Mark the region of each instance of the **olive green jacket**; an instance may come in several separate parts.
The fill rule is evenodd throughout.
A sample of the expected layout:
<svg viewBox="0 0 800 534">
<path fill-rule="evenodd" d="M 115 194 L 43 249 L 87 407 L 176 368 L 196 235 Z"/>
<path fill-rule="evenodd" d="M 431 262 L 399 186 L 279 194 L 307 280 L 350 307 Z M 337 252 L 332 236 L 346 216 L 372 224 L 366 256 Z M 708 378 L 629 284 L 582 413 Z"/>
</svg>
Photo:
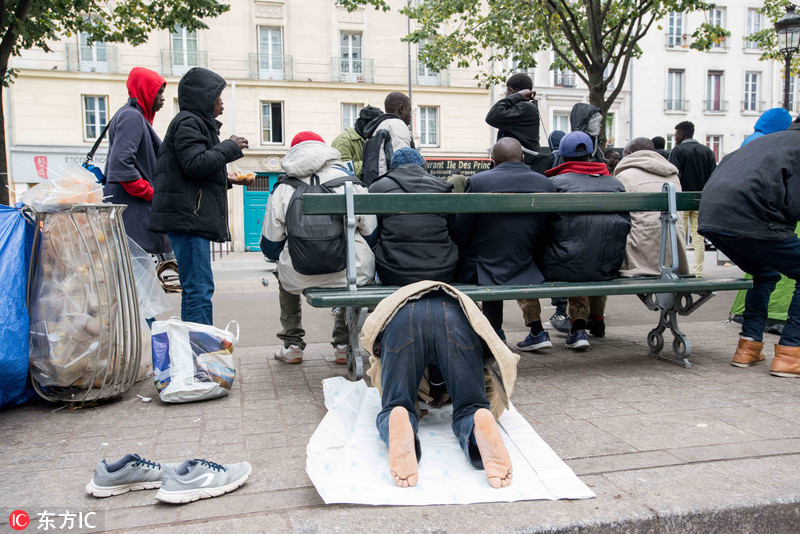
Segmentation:
<svg viewBox="0 0 800 534">
<path fill-rule="evenodd" d="M 363 163 L 363 149 L 365 141 L 353 128 L 349 127 L 332 141 L 331 146 L 340 152 L 342 162 L 352 161 L 356 177 L 360 177 Z"/>
</svg>

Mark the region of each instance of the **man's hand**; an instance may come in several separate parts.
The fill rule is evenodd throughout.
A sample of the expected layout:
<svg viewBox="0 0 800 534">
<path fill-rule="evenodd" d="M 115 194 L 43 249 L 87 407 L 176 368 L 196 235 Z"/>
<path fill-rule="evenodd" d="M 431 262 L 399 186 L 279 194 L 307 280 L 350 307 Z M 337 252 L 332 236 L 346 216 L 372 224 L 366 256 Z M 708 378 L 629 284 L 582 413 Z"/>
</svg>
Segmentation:
<svg viewBox="0 0 800 534">
<path fill-rule="evenodd" d="M 249 174 L 238 175 L 234 172 L 230 172 L 227 176 L 229 184 L 236 185 L 248 186 L 253 184 L 255 180 L 255 175 L 251 173 Z"/>
<path fill-rule="evenodd" d="M 235 142 L 240 149 L 245 149 L 249 148 L 249 144 L 247 139 L 245 138 L 234 135 L 232 135 L 229 139 Z"/>
<path fill-rule="evenodd" d="M 528 89 L 523 89 L 518 92 L 526 102 L 534 99 L 536 95 L 536 92 Z"/>
</svg>

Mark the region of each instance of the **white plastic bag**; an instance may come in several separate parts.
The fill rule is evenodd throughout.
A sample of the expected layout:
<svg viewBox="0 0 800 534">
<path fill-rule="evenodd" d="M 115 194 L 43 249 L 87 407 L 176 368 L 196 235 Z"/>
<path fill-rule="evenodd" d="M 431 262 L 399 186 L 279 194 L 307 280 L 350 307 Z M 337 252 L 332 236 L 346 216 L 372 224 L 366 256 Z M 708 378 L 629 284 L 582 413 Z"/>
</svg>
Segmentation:
<svg viewBox="0 0 800 534">
<path fill-rule="evenodd" d="M 238 339 L 239 330 L 238 323 L 231 321 L 224 330 L 211 326 L 181 321 L 178 317 L 173 317 L 166 321 L 155 321 L 152 326 L 152 353 L 154 382 L 162 402 L 179 403 L 210 399 L 227 395 L 232 387 L 235 375 L 234 362 L 232 356 L 234 345 Z M 235 334 L 230 330 L 235 325 Z"/>
<path fill-rule="evenodd" d="M 141 317 L 147 319 L 152 318 L 173 308 L 166 295 L 159 281 L 155 267 L 148 253 L 141 248 L 132 238 L 127 237 L 138 302 Z"/>
<path fill-rule="evenodd" d="M 98 183 L 95 175 L 78 164 L 71 163 L 63 170 L 63 174 L 59 175 L 51 168 L 50 172 L 55 176 L 45 181 L 40 183 L 23 193 L 18 200 L 26 205 L 30 205 L 39 211 L 46 211 L 48 206 L 52 205 L 90 203 L 101 203 L 103 198 L 103 185 Z"/>
</svg>

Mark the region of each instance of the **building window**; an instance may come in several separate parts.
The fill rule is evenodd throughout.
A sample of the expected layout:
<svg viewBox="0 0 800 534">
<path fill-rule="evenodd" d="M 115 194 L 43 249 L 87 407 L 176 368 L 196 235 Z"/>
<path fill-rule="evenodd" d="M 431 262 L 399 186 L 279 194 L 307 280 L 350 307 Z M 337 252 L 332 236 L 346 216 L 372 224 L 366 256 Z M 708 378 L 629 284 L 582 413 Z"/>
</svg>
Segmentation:
<svg viewBox="0 0 800 534">
<path fill-rule="evenodd" d="M 419 107 L 420 127 L 420 146 L 438 146 L 438 107 Z"/>
<path fill-rule="evenodd" d="M 576 87 L 576 79 L 575 75 L 571 70 L 567 69 L 555 69 L 554 72 L 554 87 L 567 87 L 571 88 Z"/>
<path fill-rule="evenodd" d="M 345 129 L 354 127 L 355 122 L 362 107 L 360 104 L 342 104 L 342 128 L 343 132 Z"/>
<path fill-rule="evenodd" d="M 759 102 L 760 88 L 760 73 L 754 72 L 746 72 L 745 77 L 744 99 L 743 103 L 742 110 L 746 112 L 758 112 L 760 108 Z"/>
<path fill-rule="evenodd" d="M 668 16 L 667 47 L 679 47 L 686 48 L 688 39 L 684 30 L 684 14 L 677 12 L 670 12 Z"/>
<path fill-rule="evenodd" d="M 725 8 L 719 7 L 714 7 L 708 11 L 708 23 L 712 25 L 724 28 L 725 22 Z M 725 37 L 722 37 L 712 43 L 712 49 L 716 49 L 727 48 L 727 42 Z"/>
<path fill-rule="evenodd" d="M 667 134 L 666 138 L 665 147 L 666 150 L 671 151 L 675 146 L 675 135 L 673 134 Z"/>
<path fill-rule="evenodd" d="M 747 9 L 747 19 L 745 35 L 745 41 L 744 45 L 745 49 L 759 49 L 759 44 L 746 38 L 751 35 L 760 31 L 761 31 L 761 16 L 757 9 L 753 8 Z"/>
<path fill-rule="evenodd" d="M 706 135 L 706 146 L 711 149 L 714 153 L 716 162 L 719 162 L 720 156 L 722 149 L 722 135 Z"/>
<path fill-rule="evenodd" d="M 108 96 L 87 96 L 83 96 L 84 136 L 84 140 L 92 140 L 97 138 L 106 126 L 107 122 L 107 111 L 108 107 L 107 100 Z"/>
<path fill-rule="evenodd" d="M 727 111 L 725 104 L 722 99 L 723 72 L 719 71 L 709 71 L 707 76 L 706 99 L 704 109 L 705 111 L 714 112 L 722 112 Z"/>
<path fill-rule="evenodd" d="M 281 144 L 284 142 L 283 129 L 283 122 L 282 103 L 278 102 L 267 102 L 261 101 L 261 129 L 262 133 L 261 138 L 262 144 Z"/>
<path fill-rule="evenodd" d="M 427 66 L 424 62 L 419 59 L 419 53 L 424 47 L 430 43 L 430 39 L 423 39 L 418 43 L 417 54 L 417 83 L 420 85 L 430 85 L 435 86 L 440 84 L 439 72 Z"/>
<path fill-rule="evenodd" d="M 568 113 L 553 113 L 553 131 L 559 130 L 568 133 L 571 131 Z M 559 147 L 554 147 L 557 149 Z"/>
<path fill-rule="evenodd" d="M 684 76 L 684 71 L 671 69 L 668 71 L 667 86 L 667 98 L 665 102 L 665 110 L 670 111 L 687 111 L 688 106 L 687 105 L 683 98 Z"/>
<path fill-rule="evenodd" d="M 282 29 L 273 27 L 260 27 L 258 29 L 258 53 L 259 79 L 267 79 L 282 80 L 285 78 L 284 69 L 284 63 L 282 39 Z"/>
<path fill-rule="evenodd" d="M 345 81 L 350 82 L 359 82 L 358 78 L 363 76 L 362 36 L 360 33 L 359 33 L 340 32 L 340 72 Z"/>
<path fill-rule="evenodd" d="M 83 72 L 109 72 L 108 47 L 103 41 L 94 41 L 91 45 L 88 43 L 89 37 L 88 32 L 81 32 L 79 36 L 79 70 Z"/>
<path fill-rule="evenodd" d="M 181 76 L 193 67 L 199 66 L 197 35 L 196 32 L 188 32 L 185 27 L 176 26 L 171 34 L 172 74 L 176 76 Z"/>
</svg>

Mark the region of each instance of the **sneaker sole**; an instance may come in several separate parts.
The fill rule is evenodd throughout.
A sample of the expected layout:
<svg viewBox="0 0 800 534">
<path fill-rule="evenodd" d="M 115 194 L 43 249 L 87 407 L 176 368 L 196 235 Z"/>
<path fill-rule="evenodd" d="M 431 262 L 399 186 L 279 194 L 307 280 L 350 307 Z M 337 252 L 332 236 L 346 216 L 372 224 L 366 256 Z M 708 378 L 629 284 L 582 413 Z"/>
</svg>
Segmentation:
<svg viewBox="0 0 800 534">
<path fill-rule="evenodd" d="M 161 486 L 161 481 L 141 482 L 130 483 L 116 486 L 103 487 L 95 485 L 92 479 L 86 486 L 86 492 L 96 497 L 101 498 L 109 497 L 118 495 L 133 491 L 153 489 L 159 489 Z"/>
<path fill-rule="evenodd" d="M 543 351 L 547 351 L 553 348 L 552 342 L 547 342 L 525 347 L 522 347 L 518 345 L 515 348 L 520 351 L 529 352 Z"/>
<path fill-rule="evenodd" d="M 290 358 L 282 357 L 277 353 L 274 354 L 274 359 L 290 364 L 298 364 L 302 363 L 303 356 L 302 358 L 302 356 L 295 358 Z"/>
<path fill-rule="evenodd" d="M 570 345 L 571 344 L 565 344 L 568 349 L 580 351 L 586 350 L 590 348 L 590 345 L 588 341 L 584 340 L 581 340 L 577 342 Z"/>
<path fill-rule="evenodd" d="M 781 372 L 770 371 L 770 374 L 777 377 L 790 378 L 800 378 L 800 374 L 787 373 Z"/>
<path fill-rule="evenodd" d="M 766 360 L 761 360 L 754 362 L 750 363 L 746 363 L 736 362 L 732 361 L 730 365 L 741 368 L 745 368 L 761 363 L 762 363 Z"/>
<path fill-rule="evenodd" d="M 187 503 L 203 499 L 216 497 L 234 491 L 247 481 L 252 471 L 252 467 L 250 467 L 247 472 L 239 479 L 224 486 L 213 488 L 200 488 L 188 490 L 169 491 L 162 488 L 156 493 L 155 498 L 162 502 L 176 504 Z"/>
</svg>

